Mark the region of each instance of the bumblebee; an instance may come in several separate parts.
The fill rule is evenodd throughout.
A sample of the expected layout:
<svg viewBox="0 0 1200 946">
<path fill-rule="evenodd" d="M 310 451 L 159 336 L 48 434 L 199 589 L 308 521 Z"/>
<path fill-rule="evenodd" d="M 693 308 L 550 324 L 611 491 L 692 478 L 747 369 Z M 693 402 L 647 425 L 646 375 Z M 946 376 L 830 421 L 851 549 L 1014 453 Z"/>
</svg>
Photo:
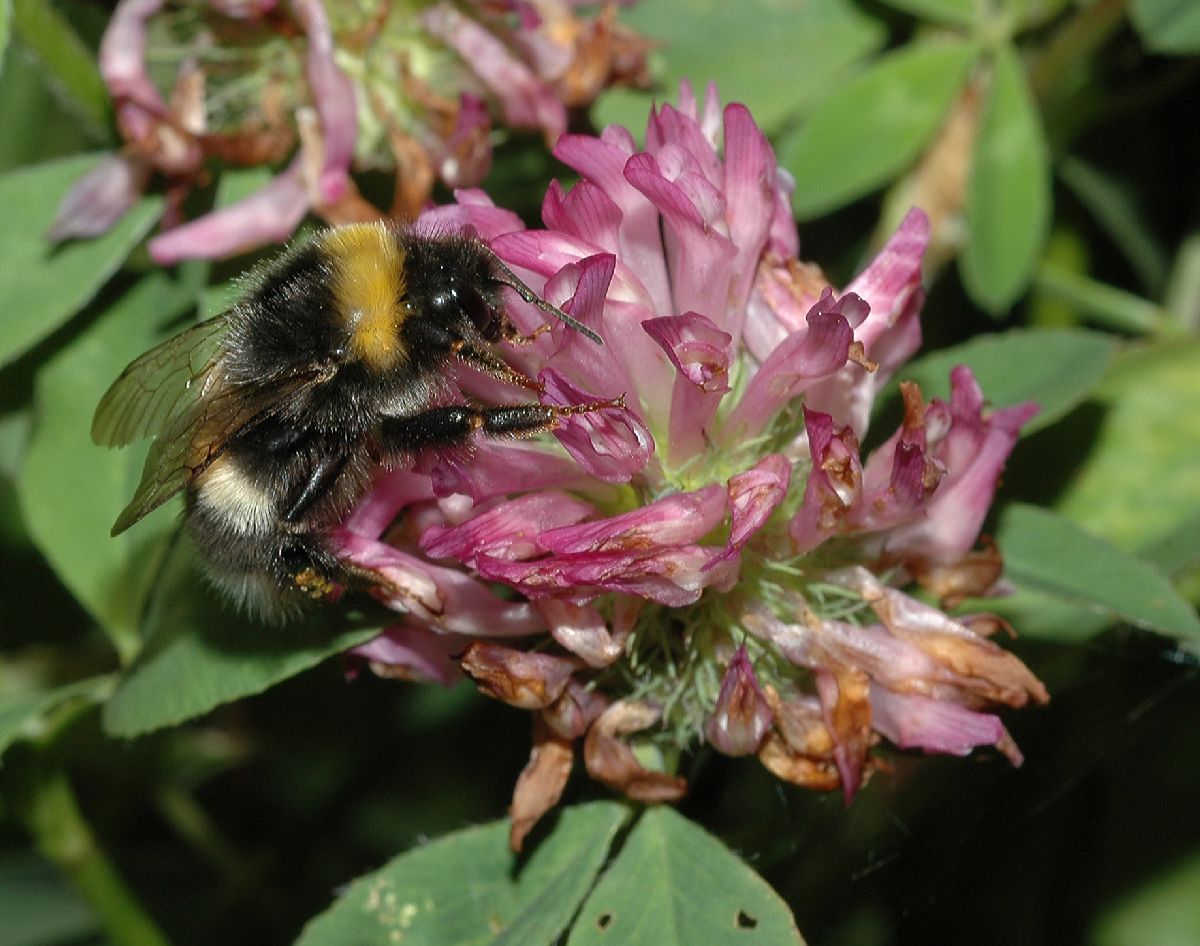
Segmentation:
<svg viewBox="0 0 1200 946">
<path fill-rule="evenodd" d="M 91 435 L 98 445 L 117 446 L 154 436 L 138 488 L 111 531 L 117 536 L 177 493 L 185 493 L 185 522 L 213 583 L 257 617 L 279 621 L 298 614 L 307 600 L 336 597 L 343 588 L 371 583 L 371 577 L 333 555 L 322 538 L 365 493 L 377 468 L 403 462 L 423 450 L 467 444 L 474 433 L 516 438 L 550 430 L 563 416 L 616 406 L 613 400 L 562 408 L 529 402 L 497 406 L 454 403 L 450 369 L 456 360 L 538 395 L 544 387 L 508 365 L 495 350 L 497 342 L 526 343 L 548 327 L 523 337 L 504 311 L 505 288 L 602 345 L 600 337 L 535 294 L 478 239 L 454 235 L 424 235 L 389 224 L 355 224 L 322 231 L 247 276 L 243 297 L 224 313 L 182 332 L 133 361 L 107 390 L 95 413 Z"/>
</svg>

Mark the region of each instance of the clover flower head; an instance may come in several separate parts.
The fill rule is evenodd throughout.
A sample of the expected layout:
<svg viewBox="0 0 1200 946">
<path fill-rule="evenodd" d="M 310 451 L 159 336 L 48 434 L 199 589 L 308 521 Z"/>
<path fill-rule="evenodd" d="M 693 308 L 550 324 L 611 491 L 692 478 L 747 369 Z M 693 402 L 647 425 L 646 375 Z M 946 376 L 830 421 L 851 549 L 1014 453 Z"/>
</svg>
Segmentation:
<svg viewBox="0 0 1200 946">
<path fill-rule="evenodd" d="M 553 184 L 542 206 L 544 229 L 532 230 L 473 190 L 421 217 L 418 227 L 475 231 L 531 286 L 606 339 L 602 348 L 560 324 L 510 355 L 513 364 L 545 383 L 544 403 L 568 405 L 624 396 L 624 405 L 567 417 L 553 433 L 558 443 L 484 441 L 387 474 L 332 538 L 340 552 L 386 576 L 380 595 L 404 617 L 359 653 L 379 667 L 444 681 L 458 664 L 488 694 L 534 713 L 534 750 L 512 802 L 514 845 L 562 792 L 577 741 L 590 775 L 638 800 L 674 799 L 687 789 L 666 762 L 704 741 L 728 755 L 754 754 L 782 780 L 853 796 L 873 768 L 878 741 L 954 755 L 993 745 L 1016 763 L 1021 757 L 995 710 L 1048 699 L 1044 687 L 1022 663 L 987 637 L 999 624 L 987 615 L 952 617 L 906 591 L 918 581 L 942 597 L 987 593 L 1000 577 L 999 553 L 975 546 L 1002 467 L 1034 405 L 988 411 L 970 369 L 954 369 L 950 401 L 927 402 L 914 384 L 903 384 L 904 418 L 899 430 L 864 458 L 860 450 L 876 395 L 920 345 L 921 258 L 929 236 L 925 215 L 914 209 L 866 269 L 841 290 L 799 259 L 787 177 L 745 106 L 720 104 L 713 88 L 699 101 L 685 85 L 678 108 L 666 104 L 651 113 L 642 149 L 624 128 L 559 138 L 554 153 L 581 176 L 569 191 Z M 464 366 L 459 379 L 465 393 L 494 400 L 515 393 Z M 536 309 L 514 302 L 513 319 L 527 333 L 542 320 Z"/>
<path fill-rule="evenodd" d="M 567 0 L 403 4 L 362 0 L 326 4 L 319 0 L 194 0 L 168 5 L 161 0 L 120 0 L 103 38 L 98 60 L 126 146 L 76 183 L 64 200 L 48 235 L 55 240 L 96 235 L 110 228 L 141 194 L 155 172 L 166 178 L 168 203 L 163 232 L 149 243 L 151 255 L 160 263 L 225 256 L 290 237 L 308 212 L 334 224 L 381 218 L 385 213 L 360 196 L 350 170 L 393 172 L 396 181 L 390 215 L 411 221 L 424 206 L 436 181 L 458 188 L 479 183 L 490 169 L 494 119 L 507 128 L 540 130 L 550 143 L 566 130 L 569 109 L 586 106 L 611 83 L 644 85 L 646 42 L 617 22 L 612 4 L 593 16 L 579 16 Z M 182 202 L 196 182 L 203 181 L 210 158 L 235 166 L 284 166 L 269 183 L 236 203 L 185 223 Z"/>
</svg>

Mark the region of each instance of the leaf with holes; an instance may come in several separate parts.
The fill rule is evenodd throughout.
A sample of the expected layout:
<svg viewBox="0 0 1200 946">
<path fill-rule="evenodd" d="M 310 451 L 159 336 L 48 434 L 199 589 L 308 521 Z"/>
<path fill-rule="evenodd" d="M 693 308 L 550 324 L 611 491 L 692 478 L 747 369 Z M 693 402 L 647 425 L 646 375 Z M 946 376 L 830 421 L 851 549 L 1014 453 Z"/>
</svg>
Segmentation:
<svg viewBox="0 0 1200 946">
<path fill-rule="evenodd" d="M 803 943 L 788 907 L 768 884 L 716 839 L 672 809 L 664 806 L 648 810 L 635 826 L 617 856 L 582 907 L 568 941 L 568 946 L 724 946 L 732 942 L 778 946 Z"/>
<path fill-rule="evenodd" d="M 627 807 L 611 802 L 599 802 L 562 810 L 551 833 L 536 845 L 528 859 L 520 859 L 508 849 L 508 820 L 455 832 L 397 857 L 381 869 L 356 880 L 328 911 L 308 924 L 296 946 L 390 946 L 401 942 L 407 946 L 470 946 L 474 944 L 551 946 L 565 929 L 606 858 L 614 836 L 628 815 Z"/>
</svg>

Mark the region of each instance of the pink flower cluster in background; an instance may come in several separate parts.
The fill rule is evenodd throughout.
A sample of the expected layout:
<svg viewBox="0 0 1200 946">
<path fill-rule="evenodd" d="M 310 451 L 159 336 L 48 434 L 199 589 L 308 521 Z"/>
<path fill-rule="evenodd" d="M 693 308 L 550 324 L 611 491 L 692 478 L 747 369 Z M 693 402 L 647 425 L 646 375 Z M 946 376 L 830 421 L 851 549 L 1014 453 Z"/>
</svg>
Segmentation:
<svg viewBox="0 0 1200 946">
<path fill-rule="evenodd" d="M 455 188 L 479 183 L 491 167 L 494 116 L 504 128 L 540 130 L 551 143 L 566 129 L 569 109 L 585 107 L 611 84 L 645 84 L 645 42 L 617 22 L 613 3 L 584 18 L 565 0 L 488 0 L 420 5 L 347 3 L 326 4 L 318 0 L 226 0 L 168 5 L 161 0 L 120 0 L 104 35 L 98 60 L 126 146 L 84 176 L 64 199 L 50 233 L 51 240 L 93 236 L 108 230 L 146 189 L 154 173 L 166 178 L 168 203 L 163 232 L 149 243 L 152 257 L 164 265 L 191 258 L 220 258 L 267 243 L 286 241 L 309 212 L 332 224 L 381 218 L 385 213 L 360 196 L 350 170 L 385 170 L 395 175 L 395 194 L 388 215 L 411 220 L 425 205 L 436 180 Z M 181 204 L 197 182 L 203 183 L 210 158 L 235 166 L 284 165 L 265 186 L 233 204 L 184 223 Z M 178 59 L 170 91 L 160 89 L 150 64 L 165 57 Z"/>
<path fill-rule="evenodd" d="M 851 284 L 836 290 L 815 267 L 799 261 L 788 179 L 746 108 L 720 107 L 713 88 L 698 102 L 685 86 L 678 109 L 666 104 L 651 115 L 642 149 L 624 128 L 610 127 L 598 137 L 564 134 L 553 151 L 582 178 L 568 192 L 555 183 L 544 198 L 542 230 L 529 230 L 477 191 L 460 191 L 457 204 L 424 213 L 418 227 L 476 232 L 532 287 L 606 339 L 603 348 L 561 325 L 508 355 L 515 366 L 545 383 L 544 403 L 568 405 L 624 396 L 626 407 L 565 417 L 552 442 L 478 441 L 471 450 L 442 454 L 384 476 L 333 539 L 336 549 L 387 578 L 379 594 L 404 617 L 357 653 L 381 673 L 450 682 L 464 670 L 486 693 L 535 713 L 533 753 L 513 795 L 513 844 L 559 799 L 580 740 L 588 773 L 631 798 L 676 799 L 687 786 L 651 755 L 667 759 L 704 739 L 727 755 L 753 754 L 783 780 L 854 795 L 869 772 L 880 737 L 900 747 L 955 754 L 993 745 L 1017 764 L 1021 758 L 995 711 L 1047 700 L 1045 688 L 1020 661 L 987 637 L 1000 623 L 986 614 L 952 617 L 904 591 L 918 581 L 942 599 L 986 594 L 1000 578 L 999 553 L 975 547 L 1002 468 L 1033 405 L 989 411 L 969 369 L 954 369 L 950 401 L 926 401 L 914 384 L 902 385 L 905 413 L 900 429 L 864 458 L 860 449 L 877 395 L 920 345 L 921 260 L 929 236 L 926 218 L 916 210 Z M 459 375 L 464 392 L 501 404 L 522 394 L 465 367 Z M 527 333 L 543 321 L 540 312 L 513 300 L 513 319 Z"/>
</svg>

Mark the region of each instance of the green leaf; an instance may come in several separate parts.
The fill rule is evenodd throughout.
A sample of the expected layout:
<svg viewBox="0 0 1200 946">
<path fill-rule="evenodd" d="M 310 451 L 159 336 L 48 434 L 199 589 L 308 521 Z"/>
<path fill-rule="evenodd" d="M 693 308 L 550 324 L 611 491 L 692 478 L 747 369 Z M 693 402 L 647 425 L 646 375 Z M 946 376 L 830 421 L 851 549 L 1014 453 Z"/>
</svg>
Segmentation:
<svg viewBox="0 0 1200 946">
<path fill-rule="evenodd" d="M 112 681 L 110 675 L 80 681 L 52 689 L 10 695 L 0 698 L 0 756 L 4 753 L 12 743 L 23 736 L 32 735 L 40 720 L 48 713 L 71 700 L 83 697 L 98 703 L 106 695 Z"/>
<path fill-rule="evenodd" d="M 797 180 L 792 204 L 801 218 L 815 217 L 874 190 L 912 163 L 938 128 L 954 99 L 961 91 L 968 71 L 977 57 L 977 48 L 969 42 L 917 42 L 886 56 L 827 98 L 795 135 L 787 137 L 779 147 L 780 162 Z"/>
<path fill-rule="evenodd" d="M 1166 869 L 1156 873 L 1132 893 L 1105 898 L 1094 927 L 1086 941 L 1093 946 L 1184 946 L 1200 942 L 1200 898 L 1196 894 L 1200 887 L 1200 854 L 1194 853 Z"/>
<path fill-rule="evenodd" d="M 87 123 L 95 136 L 102 138 L 111 121 L 108 93 L 92 52 L 76 33 L 69 22 L 60 15 L 47 0 L 12 0 L 13 26 L 18 36 L 37 58 L 46 72 L 49 83 L 65 106 Z"/>
<path fill-rule="evenodd" d="M 1057 164 L 1057 171 L 1060 177 L 1091 213 L 1097 222 L 1118 247 L 1136 271 L 1147 291 L 1154 296 L 1159 295 L 1165 284 L 1169 267 L 1168 254 L 1160 239 L 1146 224 L 1128 181 L 1108 175 L 1080 159 L 1067 155 Z"/>
<path fill-rule="evenodd" d="M 1091 278 L 1080 272 L 1066 268 L 1048 259 L 1042 263 L 1037 275 L 1036 288 L 1042 302 L 1048 300 L 1064 304 L 1076 314 L 1078 320 L 1084 320 L 1122 332 L 1141 334 L 1159 333 L 1164 329 L 1165 312 L 1154 304 L 1141 297 Z"/>
<path fill-rule="evenodd" d="M 898 380 L 916 381 L 926 397 L 949 398 L 949 373 L 955 365 L 964 364 L 972 369 L 989 403 L 995 407 L 1005 407 L 1031 400 L 1038 403 L 1042 410 L 1021 430 L 1024 435 L 1049 426 L 1083 401 L 1098 384 L 1111 363 L 1116 346 L 1111 336 L 1100 333 L 1071 329 L 1051 330 L 1013 330 L 1000 334 L 979 336 L 963 344 L 929 354 L 902 368 L 880 401 L 884 406 L 898 404 Z"/>
<path fill-rule="evenodd" d="M 976 302 L 995 314 L 1008 308 L 1030 281 L 1047 236 L 1051 206 L 1049 156 L 1038 112 L 1016 49 L 1005 47 L 997 53 L 991 85 L 982 113 L 969 179 L 966 209 L 968 240 L 960 259 L 960 269 L 966 288 Z"/>
<path fill-rule="evenodd" d="M 203 582 L 193 547 L 182 533 L 156 576 L 145 620 L 146 646 L 125 673 L 103 713 L 103 727 L 112 736 L 133 737 L 197 717 L 222 704 L 259 693 L 337 654 L 373 638 L 397 616 L 382 609 L 348 610 L 333 606 L 315 609 L 306 619 L 282 626 L 262 625 L 236 612 Z"/>
<path fill-rule="evenodd" d="M 1180 517 L 1176 526 L 1157 538 L 1141 551 L 1141 557 L 1165 575 L 1172 576 L 1200 561 L 1200 506 Z"/>
<path fill-rule="evenodd" d="M 1195 408 L 1200 402 L 1200 342 L 1176 339 L 1153 345 L 1125 348 L 1092 396 L 1104 409 L 1085 461 L 1056 500 L 1057 511 L 1102 535 L 1124 550 L 1141 549 L 1177 527 L 1182 517 L 1200 505 L 1200 410 Z"/>
<path fill-rule="evenodd" d="M 1012 504 L 1003 511 L 996 539 L 1005 556 L 1006 574 L 1017 583 L 1069 601 L 1087 604 L 1095 609 L 1117 615 L 1139 626 L 1183 637 L 1200 637 L 1200 618 L 1163 575 L 1147 563 L 1121 551 L 1067 519 L 1034 506 Z"/>
<path fill-rule="evenodd" d="M 524 946 L 551 946 L 568 924 L 605 859 L 614 836 L 629 813 L 624 806 L 608 801 L 563 809 L 551 832 L 522 864 L 508 848 L 508 820 L 456 832 L 401 855 L 377 871 L 358 879 L 330 909 L 308 924 L 296 946 L 394 946 L 460 946 L 509 943 Z"/>
<path fill-rule="evenodd" d="M 76 946 L 94 941 L 88 937 L 98 937 L 102 930 L 99 921 L 54 865 L 35 854 L 10 849 L 0 854 L 0 912 L 4 925 L 3 943 L 8 946 Z"/>
<path fill-rule="evenodd" d="M 968 614 L 984 611 L 994 613 L 1008 622 L 1022 639 L 1044 640 L 1065 643 L 1081 643 L 1091 639 L 1116 622 L 1117 618 L 1110 612 L 1102 611 L 1024 586 L 1017 585 L 1011 594 L 992 598 L 967 600 L 959 608 L 957 613 Z"/>
<path fill-rule="evenodd" d="M 43 238 L 67 189 L 100 159 L 97 155 L 83 155 L 0 174 L 0 257 L 0 312 L 4 312 L 5 330 L 0 336 L 0 367 L 14 359 L 79 311 L 112 275 L 149 230 L 162 211 L 159 197 L 142 197 L 109 233 L 92 240 L 77 241 L 54 247 Z"/>
<path fill-rule="evenodd" d="M 669 807 L 661 806 L 647 811 L 639 820 L 615 859 L 583 906 L 568 940 L 569 946 L 608 944 L 612 946 L 722 946 L 729 943 L 798 944 L 803 942 L 788 907 L 762 878 L 717 840 Z"/>
<path fill-rule="evenodd" d="M 11 0 L 0 0 L 0 70 L 4 64 L 11 34 L 12 10 Z"/>
<path fill-rule="evenodd" d="M 621 10 L 620 20 L 661 45 L 652 57 L 658 86 L 655 98 L 675 103 L 681 79 L 689 79 L 699 97 L 710 80 L 717 83 L 723 102 L 742 102 L 748 106 L 761 126 L 770 130 L 825 97 L 848 75 L 851 67 L 884 43 L 887 34 L 881 22 L 864 14 L 852 0 L 806 0 L 802 3 L 781 3 L 776 0 L 689 0 L 685 2 L 635 4 Z M 617 89 L 604 93 L 593 112 L 597 125 L 623 124 L 639 137 L 645 127 L 651 96 Z"/>
<path fill-rule="evenodd" d="M 116 538 L 110 537 L 111 524 L 132 495 L 140 479 L 144 449 L 107 450 L 93 445 L 90 434 L 91 415 L 103 392 L 127 364 L 161 337 L 166 324 L 193 304 L 196 290 L 160 271 L 138 281 L 40 371 L 35 386 L 36 422 L 17 488 L 29 533 L 65 585 L 106 629 L 123 659 L 128 659 L 139 646 L 138 628 L 154 562 L 160 556 L 170 521 L 163 513 Z"/>
<path fill-rule="evenodd" d="M 1132 0 L 1130 18 L 1135 28 L 1148 48 L 1156 52 L 1172 54 L 1187 54 L 1200 52 L 1200 5 L 1193 0 Z"/>
<path fill-rule="evenodd" d="M 970 27 L 979 21 L 981 12 L 979 0 L 882 0 L 885 4 L 902 12 L 911 14 L 922 19 L 953 26 Z"/>
</svg>

